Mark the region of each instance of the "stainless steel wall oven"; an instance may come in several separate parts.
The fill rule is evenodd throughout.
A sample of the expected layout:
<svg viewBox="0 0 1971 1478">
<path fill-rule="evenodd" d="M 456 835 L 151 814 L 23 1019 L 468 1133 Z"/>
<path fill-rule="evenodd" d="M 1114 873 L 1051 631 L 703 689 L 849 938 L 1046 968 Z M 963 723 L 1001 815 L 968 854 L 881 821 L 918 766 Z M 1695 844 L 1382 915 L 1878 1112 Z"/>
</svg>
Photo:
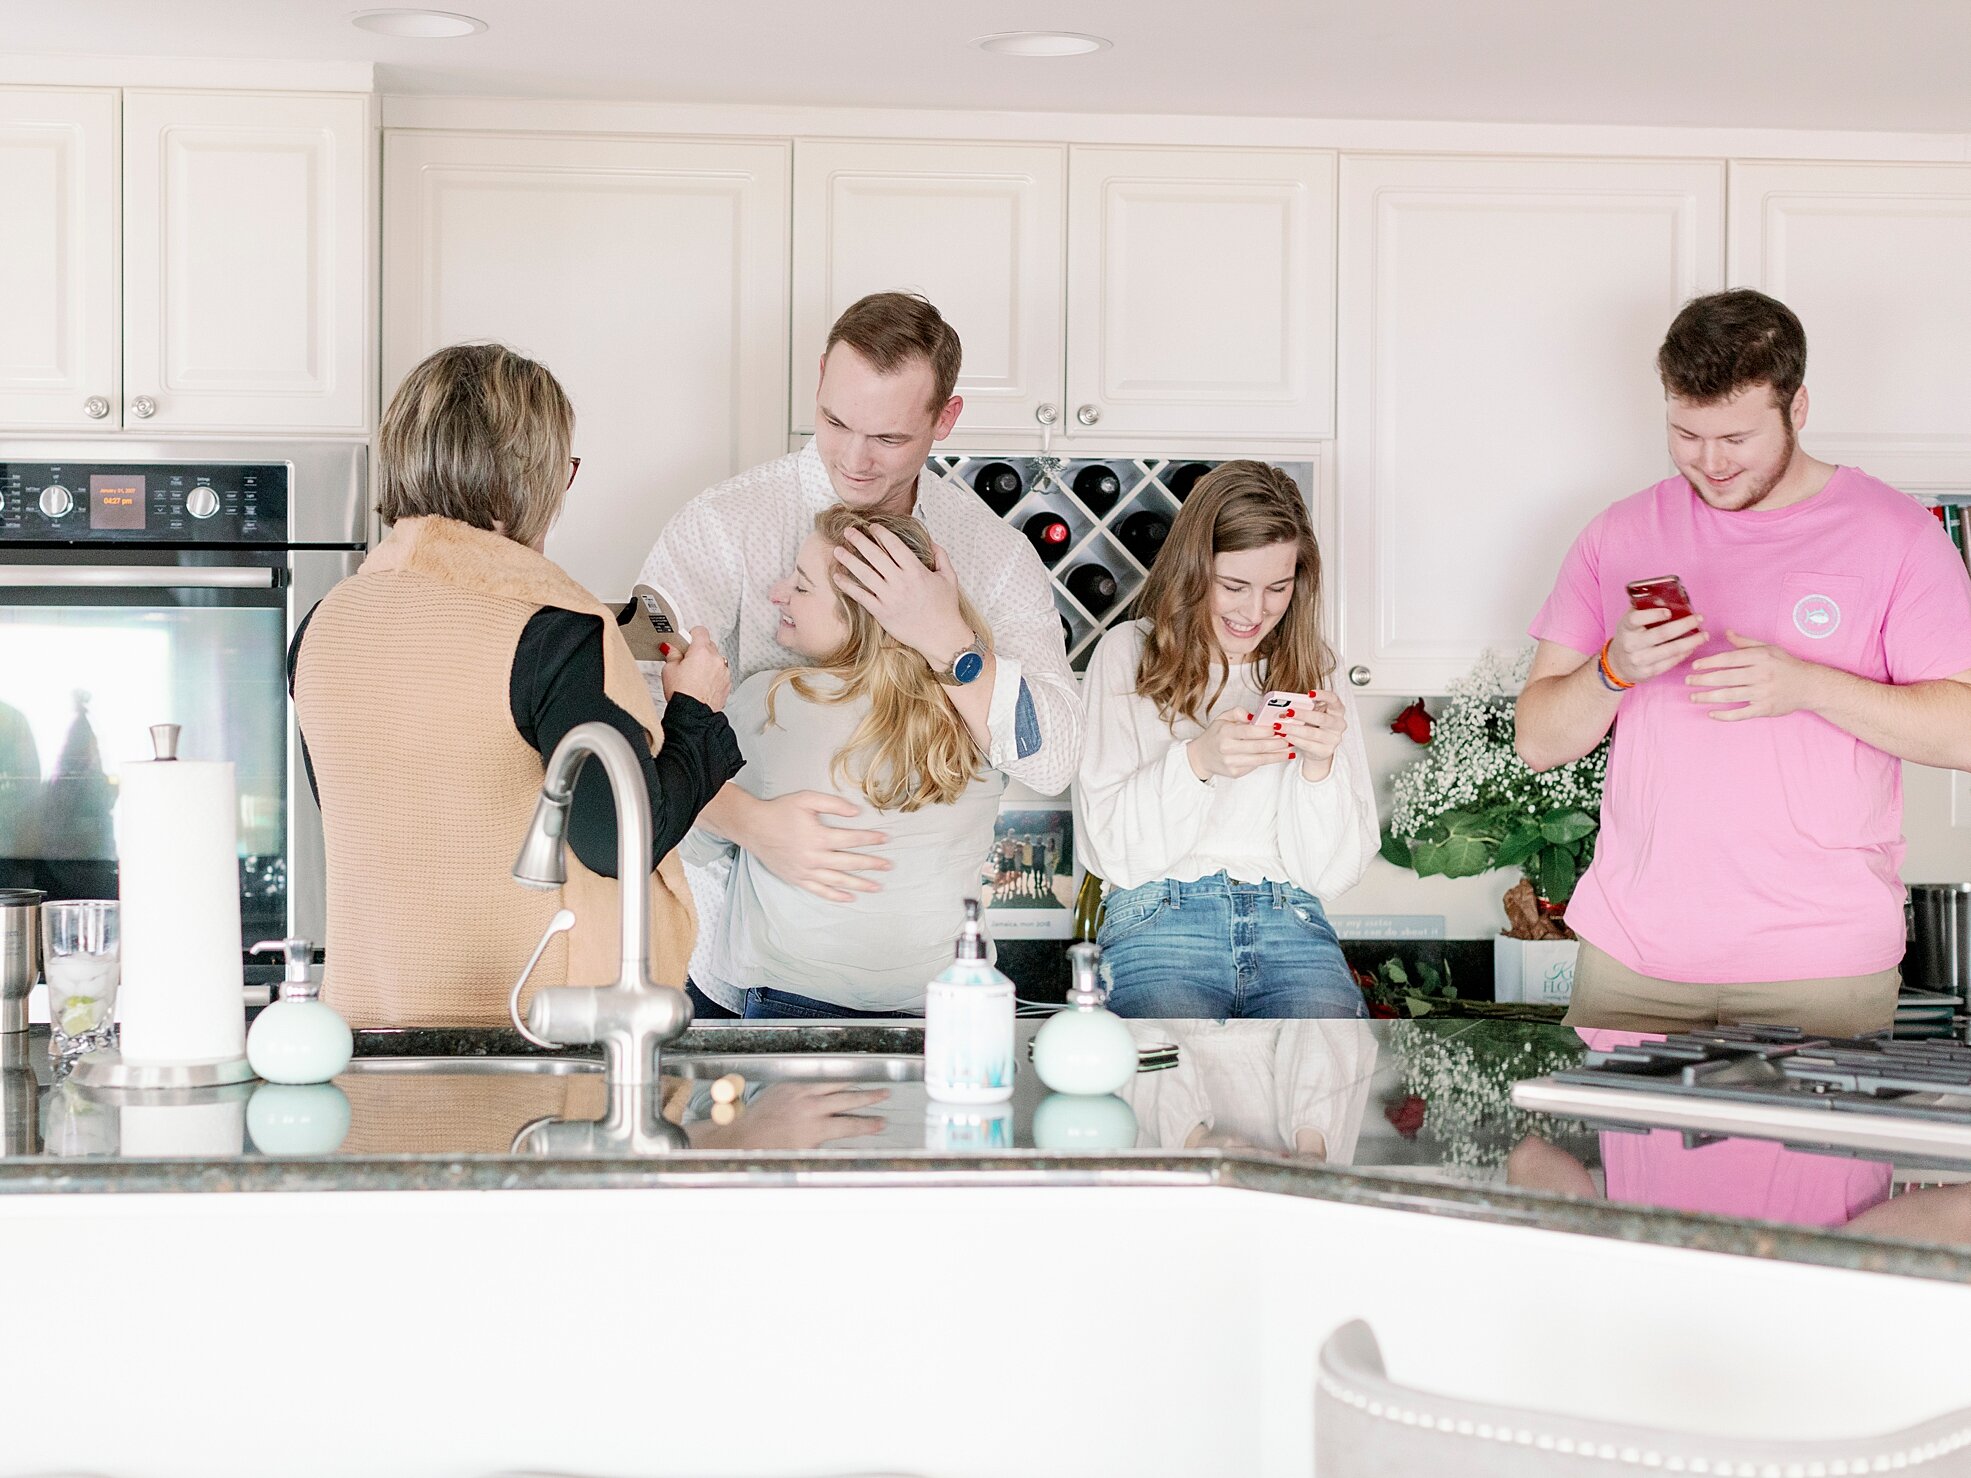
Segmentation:
<svg viewBox="0 0 1971 1478">
<path fill-rule="evenodd" d="M 296 933 L 320 942 L 326 919 L 320 819 L 303 772 L 285 684 L 285 650 L 298 621 L 361 560 L 368 523 L 367 448 L 358 442 L 66 442 L 0 441 L 0 886 L 38 887 L 55 897 L 116 897 L 114 823 L 118 766 L 149 755 L 148 725 L 165 721 L 183 725 L 182 757 L 233 761 L 238 780 L 243 944 Z"/>
</svg>

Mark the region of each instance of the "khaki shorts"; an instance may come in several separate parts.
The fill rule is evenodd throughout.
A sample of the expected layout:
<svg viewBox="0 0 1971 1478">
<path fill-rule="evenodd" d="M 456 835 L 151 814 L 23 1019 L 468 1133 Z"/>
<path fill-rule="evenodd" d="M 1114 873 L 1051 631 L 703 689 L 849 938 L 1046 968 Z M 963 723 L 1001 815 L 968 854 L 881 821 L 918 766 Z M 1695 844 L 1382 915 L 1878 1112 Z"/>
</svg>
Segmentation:
<svg viewBox="0 0 1971 1478">
<path fill-rule="evenodd" d="M 1901 980 L 1899 968 L 1859 976 L 1722 984 L 1676 982 L 1642 976 L 1583 939 L 1565 1025 L 1667 1033 L 1718 1025 L 1789 1025 L 1817 1035 L 1852 1036 L 1892 1027 Z"/>
</svg>

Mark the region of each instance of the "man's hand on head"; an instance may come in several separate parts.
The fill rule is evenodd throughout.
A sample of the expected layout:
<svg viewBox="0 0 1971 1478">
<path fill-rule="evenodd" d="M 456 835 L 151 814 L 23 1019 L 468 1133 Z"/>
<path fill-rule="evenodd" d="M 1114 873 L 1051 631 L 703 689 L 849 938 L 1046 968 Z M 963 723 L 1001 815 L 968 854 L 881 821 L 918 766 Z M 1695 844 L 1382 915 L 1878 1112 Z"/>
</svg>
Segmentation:
<svg viewBox="0 0 1971 1478">
<path fill-rule="evenodd" d="M 1831 669 L 1794 656 L 1785 649 L 1726 631 L 1734 650 L 1696 660 L 1686 681 L 1693 689 L 1692 702 L 1715 705 L 1710 717 L 1724 721 L 1761 717 L 1771 717 L 1816 708 L 1820 678 Z"/>
<path fill-rule="evenodd" d="M 879 527 L 867 532 L 852 528 L 836 551 L 835 585 L 871 613 L 889 635 L 924 655 L 935 666 L 951 661 L 971 640 L 959 609 L 959 587 L 948 556 L 935 545 L 936 569 L 927 569 L 896 535 Z"/>
</svg>

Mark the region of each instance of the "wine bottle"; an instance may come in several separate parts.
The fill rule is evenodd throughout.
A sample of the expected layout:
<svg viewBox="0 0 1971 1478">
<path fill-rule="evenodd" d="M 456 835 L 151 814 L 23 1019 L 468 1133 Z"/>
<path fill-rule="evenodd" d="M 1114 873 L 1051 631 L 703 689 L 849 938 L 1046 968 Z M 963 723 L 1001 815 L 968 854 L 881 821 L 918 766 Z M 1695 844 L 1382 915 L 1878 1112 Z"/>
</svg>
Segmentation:
<svg viewBox="0 0 1971 1478">
<path fill-rule="evenodd" d="M 1071 651 L 1075 643 L 1075 635 L 1071 622 L 1066 614 L 1059 614 L 1059 618 L 1063 637 L 1064 651 Z"/>
<path fill-rule="evenodd" d="M 1072 484 L 1073 491 L 1090 513 L 1099 519 L 1104 517 L 1114 508 L 1120 497 L 1121 481 L 1111 468 L 1103 464 L 1092 464 L 1076 474 Z"/>
<path fill-rule="evenodd" d="M 982 466 L 973 477 L 973 488 L 996 516 L 1005 517 L 1018 502 L 1024 491 L 1023 481 L 1015 468 L 1003 461 L 995 461 Z"/>
<path fill-rule="evenodd" d="M 1116 536 L 1132 556 L 1147 569 L 1153 564 L 1170 531 L 1170 521 L 1156 512 L 1139 509 L 1124 520 L 1116 531 Z"/>
<path fill-rule="evenodd" d="M 1096 873 L 1085 873 L 1077 892 L 1072 922 L 1074 940 L 1091 942 L 1096 939 L 1103 916 L 1103 881 Z"/>
<path fill-rule="evenodd" d="M 1118 585 L 1113 573 L 1098 563 L 1086 563 L 1078 566 L 1068 573 L 1063 582 L 1067 590 L 1092 615 L 1098 618 L 1113 605 L 1118 593 Z"/>
<path fill-rule="evenodd" d="M 1040 511 L 1027 518 L 1022 526 L 1023 531 L 1040 555 L 1045 564 L 1054 565 L 1066 554 L 1071 537 L 1069 525 L 1057 515 Z"/>
<path fill-rule="evenodd" d="M 1164 477 L 1165 484 L 1180 503 L 1187 499 L 1198 480 L 1211 470 L 1208 465 L 1200 462 L 1188 462 Z"/>
</svg>

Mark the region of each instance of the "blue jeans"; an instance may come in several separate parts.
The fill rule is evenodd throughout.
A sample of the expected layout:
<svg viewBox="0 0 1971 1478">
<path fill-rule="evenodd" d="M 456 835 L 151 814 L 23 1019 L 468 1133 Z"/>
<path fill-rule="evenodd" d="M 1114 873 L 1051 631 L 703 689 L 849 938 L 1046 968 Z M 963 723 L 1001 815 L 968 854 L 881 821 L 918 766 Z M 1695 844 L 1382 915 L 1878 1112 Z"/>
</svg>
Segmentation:
<svg viewBox="0 0 1971 1478">
<path fill-rule="evenodd" d="M 1282 882 L 1236 883 L 1223 872 L 1195 881 L 1162 880 L 1109 894 L 1098 939 L 1112 984 L 1109 1008 L 1124 1017 L 1194 1019 L 1367 1017 L 1368 1009 L 1318 899 L 1300 888 Z"/>
<path fill-rule="evenodd" d="M 684 991 L 693 1008 L 693 1021 L 698 1022 L 713 1020 L 741 1020 L 741 1013 L 731 1011 L 706 993 L 687 977 Z"/>
<path fill-rule="evenodd" d="M 794 993 L 768 988 L 749 988 L 746 993 L 744 1019 L 817 1019 L 842 1018 L 899 1019 L 901 1013 L 857 1011 Z"/>
</svg>

